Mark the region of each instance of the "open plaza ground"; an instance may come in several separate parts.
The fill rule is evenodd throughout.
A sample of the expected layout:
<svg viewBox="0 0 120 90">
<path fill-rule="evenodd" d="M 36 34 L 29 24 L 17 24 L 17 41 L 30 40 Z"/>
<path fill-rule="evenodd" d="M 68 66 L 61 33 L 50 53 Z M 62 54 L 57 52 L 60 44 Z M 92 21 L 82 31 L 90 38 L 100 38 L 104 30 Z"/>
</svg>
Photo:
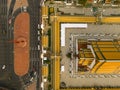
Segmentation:
<svg viewBox="0 0 120 90">
<path fill-rule="evenodd" d="M 64 65 L 65 70 L 64 72 L 60 72 L 60 82 L 65 82 L 67 87 L 83 87 L 88 86 L 86 87 L 93 86 L 119 86 L 120 76 L 119 74 L 97 74 L 87 73 L 83 75 L 79 73 L 76 73 L 75 68 L 76 68 L 75 63 L 75 58 L 74 60 L 70 60 L 70 58 L 66 57 L 66 55 L 69 51 L 70 53 L 71 35 L 81 35 L 81 37 L 79 36 L 78 38 L 86 39 L 87 37 L 87 39 L 94 38 L 104 38 L 102 39 L 106 38 L 108 39 L 112 38 L 119 39 L 120 30 L 119 32 L 120 25 L 118 24 L 104 24 L 100 25 L 96 24 L 97 25 L 93 24 L 89 24 L 87 26 L 89 27 L 85 28 L 66 28 L 65 31 L 65 46 L 62 46 L 61 48 L 62 56 L 61 65 Z M 75 49 L 75 46 L 73 46 L 73 49 Z"/>
</svg>

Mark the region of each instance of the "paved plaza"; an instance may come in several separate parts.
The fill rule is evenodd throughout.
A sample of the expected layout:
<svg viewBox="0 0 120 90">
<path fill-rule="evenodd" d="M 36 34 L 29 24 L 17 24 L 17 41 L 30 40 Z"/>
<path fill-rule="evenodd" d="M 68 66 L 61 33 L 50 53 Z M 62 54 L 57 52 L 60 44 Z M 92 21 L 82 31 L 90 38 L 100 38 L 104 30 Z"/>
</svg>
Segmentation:
<svg viewBox="0 0 120 90">
<path fill-rule="evenodd" d="M 72 15 L 76 14 L 81 15 L 89 16 L 93 16 L 92 6 L 91 8 L 86 8 L 72 7 L 60 7 L 59 10 L 67 14 L 68 13 Z M 104 8 L 99 8 L 100 12 L 102 9 L 103 13 L 103 16 L 107 16 L 116 15 L 120 15 L 120 8 L 115 8 L 111 7 L 107 8 L 103 7 Z"/>
<path fill-rule="evenodd" d="M 70 40 L 71 34 L 78 35 L 76 34 L 81 34 L 86 36 L 80 36 L 83 38 L 84 37 L 86 38 L 87 35 L 90 35 L 91 33 L 90 39 L 91 37 L 93 38 L 97 36 L 98 38 L 101 37 L 110 38 L 114 38 L 112 37 L 119 39 L 120 30 L 119 32 L 120 25 L 116 24 L 109 25 L 109 24 L 98 25 L 92 24 L 88 24 L 88 27 L 86 29 L 74 28 L 66 28 L 65 35 L 65 46 L 61 47 L 62 54 L 62 58 L 61 63 L 63 66 L 64 64 L 65 70 L 64 72 L 60 72 L 61 74 L 61 82 L 65 82 L 67 87 L 80 87 L 89 86 L 87 87 L 92 86 L 119 86 L 120 84 L 120 75 L 116 74 L 98 74 L 100 75 L 95 74 L 91 74 L 89 73 L 84 75 L 76 73 L 75 68 L 75 58 L 74 60 L 70 60 L 70 59 L 66 57 L 66 54 L 69 52 L 70 48 Z M 74 47 L 75 49 L 75 46 Z"/>
</svg>

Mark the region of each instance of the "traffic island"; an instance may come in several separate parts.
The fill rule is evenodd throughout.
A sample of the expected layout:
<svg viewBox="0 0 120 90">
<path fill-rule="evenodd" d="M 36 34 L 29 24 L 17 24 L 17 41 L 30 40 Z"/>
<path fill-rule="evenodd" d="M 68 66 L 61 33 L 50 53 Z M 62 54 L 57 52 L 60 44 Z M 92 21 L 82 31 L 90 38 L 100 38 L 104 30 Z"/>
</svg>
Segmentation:
<svg viewBox="0 0 120 90">
<path fill-rule="evenodd" d="M 24 13 L 21 13 L 16 17 L 14 25 L 14 41 L 13 39 L 14 47 L 14 71 L 16 75 L 21 76 L 25 75 L 28 71 L 29 69 L 29 59 L 30 61 L 29 52 L 29 45 L 30 47 L 29 42 L 30 40 L 29 39 L 30 35 L 29 37 L 30 27 L 29 28 L 30 21 L 30 17 L 28 13 L 22 12 Z"/>
</svg>

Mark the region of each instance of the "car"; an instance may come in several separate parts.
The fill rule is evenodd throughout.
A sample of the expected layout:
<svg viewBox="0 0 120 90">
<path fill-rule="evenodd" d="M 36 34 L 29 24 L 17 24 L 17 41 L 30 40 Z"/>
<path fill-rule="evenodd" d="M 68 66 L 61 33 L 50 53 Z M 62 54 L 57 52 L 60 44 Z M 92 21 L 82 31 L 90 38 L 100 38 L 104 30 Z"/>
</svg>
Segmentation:
<svg viewBox="0 0 120 90">
<path fill-rule="evenodd" d="M 26 12 L 27 12 L 27 7 L 25 6 L 23 6 L 23 11 Z"/>
<path fill-rule="evenodd" d="M 42 28 L 41 27 L 39 23 L 38 25 L 38 29 Z"/>
<path fill-rule="evenodd" d="M 41 25 L 41 29 L 44 29 L 44 25 L 42 23 Z"/>
<path fill-rule="evenodd" d="M 38 31 L 38 35 L 40 35 L 40 31 Z"/>
<path fill-rule="evenodd" d="M 38 50 L 40 50 L 40 45 L 38 45 Z"/>
<path fill-rule="evenodd" d="M 94 0 L 94 3 L 97 3 L 97 0 Z"/>
<path fill-rule="evenodd" d="M 3 64 L 2 69 L 5 69 L 6 67 L 6 65 L 4 65 Z"/>
<path fill-rule="evenodd" d="M 8 21 L 9 25 L 10 24 L 12 23 L 12 19 L 10 18 Z"/>
<path fill-rule="evenodd" d="M 38 41 L 40 41 L 40 36 L 38 36 Z"/>
<path fill-rule="evenodd" d="M 30 82 L 33 82 L 34 78 L 32 76 L 30 79 Z"/>
<path fill-rule="evenodd" d="M 61 72 L 64 72 L 65 70 L 64 66 L 62 64 L 61 66 Z"/>
<path fill-rule="evenodd" d="M 32 77 L 35 77 L 37 74 L 36 70 L 33 68 L 33 69 L 30 73 L 31 78 Z"/>
</svg>

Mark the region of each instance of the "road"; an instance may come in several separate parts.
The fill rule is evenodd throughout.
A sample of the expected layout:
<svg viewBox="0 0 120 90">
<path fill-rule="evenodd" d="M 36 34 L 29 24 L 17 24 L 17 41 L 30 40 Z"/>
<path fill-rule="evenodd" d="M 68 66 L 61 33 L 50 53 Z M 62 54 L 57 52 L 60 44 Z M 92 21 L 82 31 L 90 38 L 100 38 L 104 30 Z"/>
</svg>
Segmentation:
<svg viewBox="0 0 120 90">
<path fill-rule="evenodd" d="M 38 24 L 42 23 L 39 21 L 41 21 L 40 18 L 41 14 L 40 16 L 40 8 L 39 3 L 40 5 L 40 0 L 28 0 L 29 6 L 28 10 L 29 10 L 31 22 L 30 23 L 30 29 L 31 27 L 30 36 L 30 49 L 31 47 L 30 51 L 31 65 L 31 71 L 34 67 L 36 70 L 38 75 L 37 77 L 37 81 L 36 90 L 41 90 L 40 85 L 42 80 L 41 75 L 42 77 L 41 71 L 42 63 L 40 57 L 40 55 L 41 51 L 40 53 L 41 47 L 41 41 L 40 41 L 39 42 L 38 37 L 40 37 L 40 40 L 41 40 L 41 36 L 38 35 L 38 33 L 40 30 L 38 28 Z M 41 32 L 40 33 L 41 35 Z"/>
<path fill-rule="evenodd" d="M 12 15 L 13 9 L 15 4 L 15 0 L 12 0 L 10 4 L 10 7 L 8 11 L 8 15 Z"/>
<path fill-rule="evenodd" d="M 42 65 L 40 60 L 40 56 L 41 44 L 40 46 L 41 40 L 41 36 L 39 36 L 38 33 L 39 29 L 36 27 L 41 23 L 40 16 L 40 5 L 39 7 L 40 0 L 28 0 L 29 5 L 28 7 L 28 11 L 30 15 L 30 21 L 31 19 L 30 26 L 30 69 L 28 73 L 22 77 L 18 77 L 14 72 L 14 62 L 13 64 L 14 56 L 13 43 L 8 43 L 9 40 L 13 40 L 13 28 L 15 19 L 18 14 L 22 12 L 21 9 L 21 7 L 14 12 L 13 11 L 13 10 L 15 3 L 16 0 L 12 0 L 10 7 L 7 13 L 7 0 L 0 0 L 0 74 L 1 72 L 0 77 L 0 87 L 6 87 L 12 90 L 24 90 L 24 87 L 28 85 L 29 83 L 30 77 L 31 79 L 30 72 L 34 69 L 35 69 L 37 73 L 37 81 L 36 90 L 41 90 L 40 85 L 42 80 L 41 78 L 42 74 L 41 73 L 41 69 Z M 12 23 L 10 24 L 8 24 L 8 20 L 11 19 Z M 1 68 L 5 65 L 5 69 L 1 69 Z M 38 35 L 40 38 L 38 41 Z M 41 32 L 40 33 L 41 35 Z"/>
<path fill-rule="evenodd" d="M 1 25 L 0 30 L 0 74 L 1 72 L 0 77 L 0 85 L 1 87 L 5 87 L 9 88 L 13 90 L 17 90 L 22 87 L 20 82 L 18 78 L 14 73 L 13 66 L 13 44 L 7 42 L 12 39 L 13 39 L 13 32 L 10 31 L 8 27 L 9 27 L 8 23 L 8 19 L 7 4 L 7 0 L 0 0 L 0 27 Z M 2 67 L 5 66 L 5 67 L 3 70 Z M 22 88 L 21 90 L 23 90 Z"/>
</svg>

